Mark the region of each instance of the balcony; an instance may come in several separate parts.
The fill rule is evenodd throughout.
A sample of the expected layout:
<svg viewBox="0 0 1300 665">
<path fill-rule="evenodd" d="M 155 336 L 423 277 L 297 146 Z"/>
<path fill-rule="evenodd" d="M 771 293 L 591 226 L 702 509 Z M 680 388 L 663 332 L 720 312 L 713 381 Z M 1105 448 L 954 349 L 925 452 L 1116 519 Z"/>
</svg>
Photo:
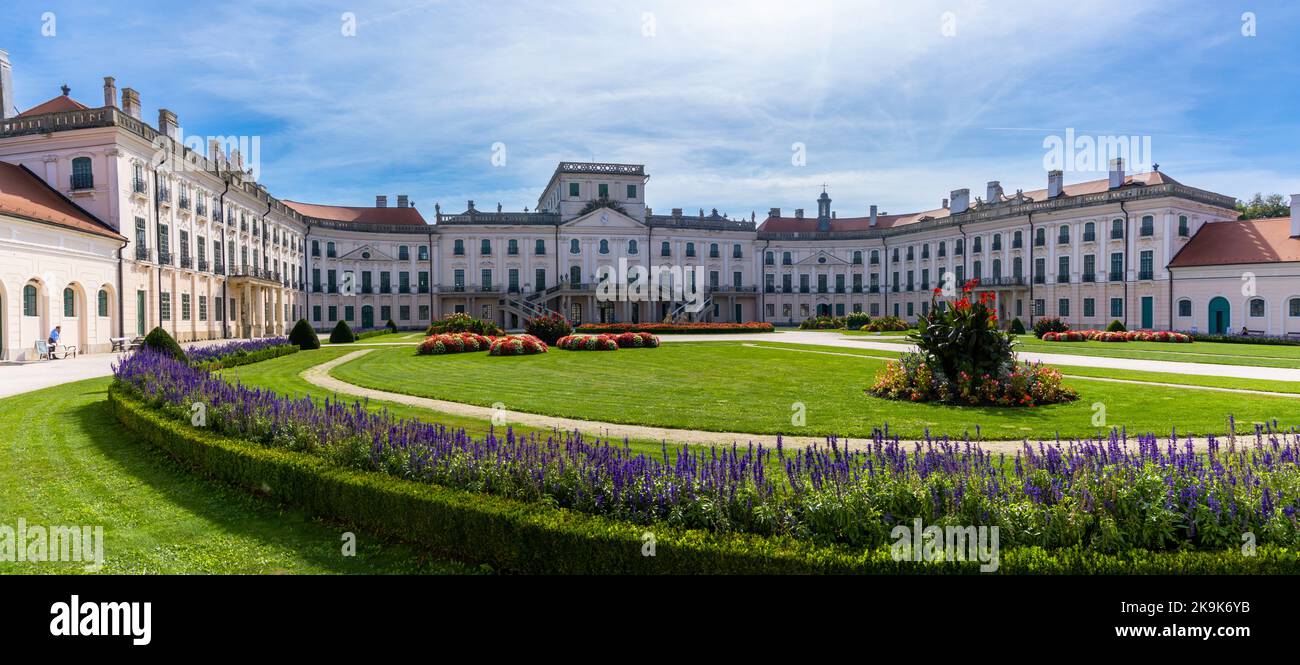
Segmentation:
<svg viewBox="0 0 1300 665">
<path fill-rule="evenodd" d="M 806 294 L 811 293 L 811 291 L 810 287 L 806 286 L 801 286 L 799 290 L 800 293 Z"/>
<path fill-rule="evenodd" d="M 93 175 L 88 173 L 79 173 L 71 175 L 71 188 L 73 191 L 86 190 L 94 189 Z"/>
<path fill-rule="evenodd" d="M 382 285 L 379 290 L 379 294 L 391 294 L 392 290 L 391 286 L 387 285 Z"/>
<path fill-rule="evenodd" d="M 314 284 L 311 288 L 311 293 L 322 293 L 324 288 L 319 284 Z"/>
<path fill-rule="evenodd" d="M 179 207 L 183 210 L 189 210 L 191 206 L 191 199 L 184 195 L 179 198 Z"/>
<path fill-rule="evenodd" d="M 363 295 L 369 295 L 374 293 L 373 287 L 369 285 L 364 285 L 359 288 L 358 292 Z"/>
<path fill-rule="evenodd" d="M 1082 276 L 1082 281 L 1085 283 L 1093 283 L 1097 282 L 1095 273 L 1084 273 Z"/>
<path fill-rule="evenodd" d="M 180 267 L 184 269 L 193 269 L 193 260 L 190 256 L 182 254 L 180 257 L 179 262 Z"/>
<path fill-rule="evenodd" d="M 170 190 L 166 188 L 160 188 L 157 193 L 157 199 L 159 203 L 164 204 L 170 204 L 171 200 Z"/>
<path fill-rule="evenodd" d="M 148 261 L 151 257 L 149 248 L 144 245 L 137 245 L 135 249 L 135 259 L 139 261 Z"/>
<path fill-rule="evenodd" d="M 158 263 L 164 265 L 172 265 L 172 256 L 170 252 L 162 251 L 160 250 L 158 254 Z"/>
<path fill-rule="evenodd" d="M 1119 240 L 1123 239 L 1124 235 L 1122 229 L 1114 229 L 1111 231 L 1110 238 L 1113 240 Z"/>
<path fill-rule="evenodd" d="M 1023 241 L 1018 240 L 1014 240 L 1011 245 L 1012 249 L 1023 249 Z"/>
<path fill-rule="evenodd" d="M 764 292 L 770 294 L 772 293 L 776 293 L 776 287 L 773 285 L 766 285 L 765 288 Z"/>
<path fill-rule="evenodd" d="M 879 285 L 870 285 L 868 292 L 871 294 L 876 294 L 880 293 L 880 289 Z"/>
<path fill-rule="evenodd" d="M 404 286 L 399 286 L 398 291 L 399 294 L 411 294 L 411 289 L 409 285 L 402 285 Z"/>
<path fill-rule="evenodd" d="M 1149 281 L 1154 279 L 1153 270 L 1140 270 L 1139 273 L 1138 280 Z"/>
<path fill-rule="evenodd" d="M 1083 242 L 1096 242 L 1096 233 L 1085 233 L 1083 237 Z"/>
<path fill-rule="evenodd" d="M 1123 270 L 1118 270 L 1116 271 L 1112 271 L 1109 275 L 1109 282 L 1123 282 Z"/>
<path fill-rule="evenodd" d="M 1046 282 L 1045 276 L 1041 274 L 1035 275 L 1033 280 L 1034 284 L 1045 284 Z"/>
<path fill-rule="evenodd" d="M 224 275 L 226 271 L 224 264 L 217 262 L 214 266 L 213 271 L 215 274 Z"/>
<path fill-rule="evenodd" d="M 148 190 L 146 181 L 140 179 L 133 179 L 132 186 L 132 190 L 133 194 L 142 195 L 146 195 Z"/>
<path fill-rule="evenodd" d="M 1059 274 L 1057 280 L 1057 284 L 1067 284 L 1070 282 L 1070 278 L 1068 274 Z"/>
<path fill-rule="evenodd" d="M 418 287 L 418 294 L 430 294 L 430 287 L 427 285 L 422 285 Z"/>
</svg>

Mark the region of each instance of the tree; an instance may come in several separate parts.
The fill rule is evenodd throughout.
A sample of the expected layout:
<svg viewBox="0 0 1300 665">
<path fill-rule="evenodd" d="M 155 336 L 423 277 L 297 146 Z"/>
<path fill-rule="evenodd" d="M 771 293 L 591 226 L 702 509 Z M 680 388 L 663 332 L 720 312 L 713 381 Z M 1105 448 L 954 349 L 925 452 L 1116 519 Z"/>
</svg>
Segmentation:
<svg viewBox="0 0 1300 665">
<path fill-rule="evenodd" d="M 1267 218 L 1288 217 L 1291 213 L 1290 208 L 1282 194 L 1273 193 L 1265 197 L 1260 193 L 1256 193 L 1249 202 L 1238 201 L 1235 208 L 1241 213 L 1239 219 L 1243 220 Z"/>
<path fill-rule="evenodd" d="M 305 318 L 303 318 L 296 323 L 289 336 L 289 341 L 297 346 L 302 350 L 312 350 L 320 348 L 320 342 L 317 334 Z"/>
</svg>

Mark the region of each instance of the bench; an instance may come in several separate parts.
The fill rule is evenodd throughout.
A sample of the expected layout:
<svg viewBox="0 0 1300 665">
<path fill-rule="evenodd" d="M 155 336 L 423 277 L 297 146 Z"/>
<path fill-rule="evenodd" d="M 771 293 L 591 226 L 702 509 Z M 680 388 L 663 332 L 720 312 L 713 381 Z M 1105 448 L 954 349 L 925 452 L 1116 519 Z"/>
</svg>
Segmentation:
<svg viewBox="0 0 1300 665">
<path fill-rule="evenodd" d="M 1247 329 L 1245 332 L 1246 336 L 1262 336 L 1266 335 L 1266 332 L 1262 330 L 1253 330 Z"/>
<path fill-rule="evenodd" d="M 57 344 L 52 347 L 45 341 L 35 341 L 35 348 L 38 359 L 49 359 L 49 360 L 72 357 L 75 358 L 78 350 L 76 346 Z M 62 356 L 58 355 L 62 349 Z"/>
<path fill-rule="evenodd" d="M 145 337 L 137 336 L 132 338 L 122 337 L 116 337 L 110 338 L 111 346 L 111 352 L 127 351 L 133 349 L 142 345 Z"/>
<path fill-rule="evenodd" d="M 1289 339 L 1300 339 L 1300 332 L 1288 332 L 1285 336 Z"/>
</svg>

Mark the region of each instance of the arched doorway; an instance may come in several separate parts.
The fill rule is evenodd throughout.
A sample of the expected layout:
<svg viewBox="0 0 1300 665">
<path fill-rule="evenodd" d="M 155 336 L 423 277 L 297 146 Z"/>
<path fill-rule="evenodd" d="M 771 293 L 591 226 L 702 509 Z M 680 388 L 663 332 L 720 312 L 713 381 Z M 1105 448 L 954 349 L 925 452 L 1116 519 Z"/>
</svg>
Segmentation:
<svg viewBox="0 0 1300 665">
<path fill-rule="evenodd" d="M 1210 334 L 1227 334 L 1231 330 L 1230 307 L 1228 300 L 1222 297 L 1215 297 L 1209 302 L 1208 319 L 1208 325 Z"/>
</svg>

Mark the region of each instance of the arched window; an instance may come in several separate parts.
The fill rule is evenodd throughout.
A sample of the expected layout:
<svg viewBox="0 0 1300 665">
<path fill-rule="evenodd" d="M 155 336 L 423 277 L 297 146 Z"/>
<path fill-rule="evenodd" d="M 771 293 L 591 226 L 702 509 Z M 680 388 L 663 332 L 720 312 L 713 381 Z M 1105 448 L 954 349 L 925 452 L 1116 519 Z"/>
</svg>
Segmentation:
<svg viewBox="0 0 1300 665">
<path fill-rule="evenodd" d="M 1140 236 L 1152 236 L 1154 233 L 1154 217 L 1150 215 L 1142 216 L 1140 227 Z"/>
<path fill-rule="evenodd" d="M 879 263 L 879 250 L 872 250 L 871 255 L 871 262 L 874 266 Z"/>
<path fill-rule="evenodd" d="M 1095 222 L 1087 222 L 1084 227 L 1084 242 L 1090 242 L 1095 241 Z"/>
<path fill-rule="evenodd" d="M 75 302 L 75 293 L 73 289 L 69 287 L 64 289 L 63 294 L 63 313 L 64 317 L 76 317 Z"/>
<path fill-rule="evenodd" d="M 1041 246 L 1045 245 L 1045 229 L 1041 228 L 1036 229 L 1035 246 Z"/>
<path fill-rule="evenodd" d="M 1193 305 L 1191 300 L 1185 298 L 1178 301 L 1178 317 L 1188 317 L 1192 316 L 1192 309 Z"/>
<path fill-rule="evenodd" d="M 1002 248 L 1002 236 L 999 232 L 998 234 L 994 234 L 992 242 L 992 249 L 995 251 L 1000 251 Z"/>
<path fill-rule="evenodd" d="M 634 255 L 638 253 L 638 245 L 636 239 L 631 239 L 633 240 L 629 240 L 628 245 L 627 253 L 630 255 Z"/>
<path fill-rule="evenodd" d="M 862 253 L 859 249 L 853 252 L 853 258 L 852 260 L 853 264 L 860 265 L 862 262 Z"/>
<path fill-rule="evenodd" d="M 982 252 L 982 236 L 976 236 L 973 240 L 973 252 L 978 253 Z"/>
<path fill-rule="evenodd" d="M 995 278 L 1000 278 L 1002 275 L 1002 264 L 1000 259 L 994 259 L 992 263 L 992 270 L 991 277 Z"/>
<path fill-rule="evenodd" d="M 1181 237 L 1185 237 L 1189 236 L 1189 223 L 1187 215 L 1180 215 L 1179 220 L 1178 235 Z"/>
<path fill-rule="evenodd" d="M 1021 257 L 1017 256 L 1013 258 L 1013 276 L 1018 278 L 1023 277 L 1023 261 Z"/>
<path fill-rule="evenodd" d="M 1289 317 L 1300 318 L 1300 298 L 1292 298 L 1289 302 Z"/>
<path fill-rule="evenodd" d="M 1070 240 L 1070 230 L 1068 226 L 1060 226 L 1058 234 L 1058 244 L 1068 244 Z"/>
<path fill-rule="evenodd" d="M 601 239 L 599 245 L 599 254 L 609 254 L 609 244 L 607 239 Z"/>
<path fill-rule="evenodd" d="M 978 260 L 973 262 L 973 278 L 978 280 L 982 278 L 982 262 Z"/>
<path fill-rule="evenodd" d="M 1013 236 L 1013 248 L 1019 248 L 1022 246 L 1023 236 L 1022 230 L 1016 230 Z"/>
<path fill-rule="evenodd" d="M 719 247 L 717 243 L 711 243 L 710 245 L 709 254 L 710 258 L 719 258 Z"/>
<path fill-rule="evenodd" d="M 37 301 L 37 290 L 35 285 L 29 284 L 23 288 L 23 315 L 33 317 L 38 316 Z"/>
<path fill-rule="evenodd" d="M 764 261 L 765 265 L 775 265 L 775 256 L 773 251 L 769 251 L 765 253 L 765 259 Z"/>
<path fill-rule="evenodd" d="M 571 239 L 570 244 L 570 250 L 571 254 L 580 254 L 580 243 L 578 239 Z"/>
<path fill-rule="evenodd" d="M 1249 301 L 1249 316 L 1253 318 L 1260 318 L 1265 316 L 1265 301 L 1261 298 L 1254 298 Z"/>
<path fill-rule="evenodd" d="M 570 267 L 570 282 L 573 284 L 582 284 L 581 267 L 576 265 Z"/>
<path fill-rule="evenodd" d="M 107 291 L 102 289 L 98 292 L 97 299 L 98 316 L 103 317 L 109 317 L 109 303 Z"/>
<path fill-rule="evenodd" d="M 1111 239 L 1122 239 L 1124 236 L 1124 219 L 1117 219 L 1112 220 Z"/>
<path fill-rule="evenodd" d="M 91 160 L 89 157 L 77 157 L 72 160 L 72 177 L 71 188 L 74 190 L 93 189 L 94 185 L 93 174 Z"/>
<path fill-rule="evenodd" d="M 671 256 L 670 242 L 664 241 L 661 245 L 661 256 Z"/>
</svg>

